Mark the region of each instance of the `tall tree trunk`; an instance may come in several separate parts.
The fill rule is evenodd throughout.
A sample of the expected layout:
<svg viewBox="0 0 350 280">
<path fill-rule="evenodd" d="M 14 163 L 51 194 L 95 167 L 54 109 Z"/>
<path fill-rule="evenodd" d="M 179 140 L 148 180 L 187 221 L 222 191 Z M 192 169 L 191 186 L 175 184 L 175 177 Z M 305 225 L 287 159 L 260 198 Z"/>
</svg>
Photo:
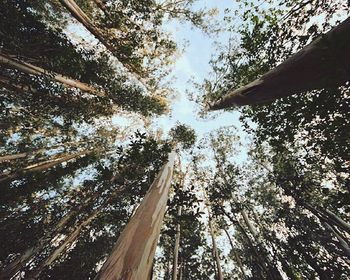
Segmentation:
<svg viewBox="0 0 350 280">
<path fill-rule="evenodd" d="M 83 221 L 79 225 L 75 226 L 69 234 L 64 240 L 62 244 L 57 247 L 54 251 L 43 260 L 42 259 L 40 265 L 36 267 L 33 271 L 28 277 L 30 279 L 37 279 L 45 268 L 49 267 L 52 264 L 59 258 L 61 254 L 65 252 L 69 246 L 75 242 L 79 237 L 82 230 L 87 227 L 90 223 L 94 221 L 96 217 L 100 215 L 104 208 L 114 199 L 119 195 L 124 192 L 127 187 L 125 186 L 121 188 L 114 191 L 105 202 L 104 202 L 98 207 Z"/>
<path fill-rule="evenodd" d="M 106 96 L 106 93 L 91 86 L 85 83 L 63 76 L 63 75 L 48 71 L 42 68 L 13 58 L 5 54 L 0 52 L 0 64 L 4 64 L 11 68 L 15 69 L 28 74 L 39 76 L 44 76 L 50 80 L 58 82 L 66 86 L 77 88 L 83 91 L 97 96 L 104 97 Z"/>
<path fill-rule="evenodd" d="M 224 231 L 228 239 L 232 249 L 232 251 L 234 255 L 236 263 L 240 270 L 242 275 L 241 279 L 246 279 L 246 274 L 243 265 L 236 249 L 228 232 L 226 228 L 223 228 Z"/>
<path fill-rule="evenodd" d="M 69 161 L 73 159 L 75 159 L 81 156 L 85 156 L 93 152 L 93 150 L 85 150 L 80 152 L 79 152 L 69 155 L 62 156 L 57 158 L 46 161 L 44 161 L 34 164 L 32 164 L 23 168 L 12 173 L 10 172 L 6 172 L 2 174 L 0 174 L 0 183 L 9 180 L 13 180 L 19 178 L 19 177 L 29 173 L 40 172 L 42 172 L 61 163 Z"/>
<path fill-rule="evenodd" d="M 336 230 L 337 229 L 327 223 L 325 223 L 325 225 L 333 234 L 337 239 L 339 244 L 339 246 L 343 251 L 345 256 L 346 255 L 349 259 L 350 257 L 350 248 L 348 243 L 342 235 L 341 233 Z"/>
<path fill-rule="evenodd" d="M 56 149 L 62 147 L 66 148 L 68 147 L 70 148 L 75 147 L 79 144 L 81 144 L 81 142 L 77 142 L 73 141 L 72 142 L 68 142 L 62 143 L 44 148 L 29 151 L 15 154 L 0 156 L 0 163 L 7 161 L 10 161 L 25 158 L 42 153 L 49 150 Z"/>
<path fill-rule="evenodd" d="M 273 261 L 270 255 L 265 248 L 264 243 L 263 245 L 262 239 L 260 235 L 250 221 L 250 220 L 243 208 L 240 212 L 247 227 L 254 238 L 256 242 L 262 249 L 265 253 L 266 263 L 268 266 L 269 276 L 270 274 L 271 279 L 282 280 L 283 280 L 283 278 L 280 272 L 277 267 L 273 263 Z"/>
<path fill-rule="evenodd" d="M 156 178 L 136 211 L 135 215 L 132 217 L 120 236 L 112 252 L 95 279 L 110 280 L 147 279 L 150 273 L 163 219 L 165 213 L 169 190 L 172 178 L 175 155 L 173 151 L 169 156 L 168 162 L 163 167 Z"/>
<path fill-rule="evenodd" d="M 72 16 L 76 19 L 102 43 L 106 48 L 108 50 L 120 60 L 125 60 L 125 57 L 120 55 L 120 50 L 115 47 L 110 41 L 107 34 L 106 34 L 96 26 L 93 22 L 76 3 L 74 0 L 60 0 L 63 6 L 65 6 Z M 128 63 L 122 62 L 123 66 L 125 67 L 148 89 L 149 89 L 146 83 L 143 78 L 139 76 L 140 72 L 132 65 Z M 95 3 L 98 4 L 99 0 Z M 98 5 L 99 7 L 102 5 Z"/>
<path fill-rule="evenodd" d="M 24 254 L 23 254 L 17 258 L 4 268 L 0 275 L 0 279 L 11 279 L 21 270 L 22 270 L 31 259 L 36 256 L 45 248 L 49 245 L 52 239 L 64 230 L 69 223 L 77 214 L 81 213 L 83 209 L 88 208 L 86 207 L 91 206 L 90 203 L 95 201 L 96 198 L 100 195 L 98 192 L 94 192 L 92 196 L 90 196 L 86 199 L 77 207 L 62 217 L 56 225 L 54 229 L 44 234 L 38 241 L 34 246 L 26 250 Z"/>
<path fill-rule="evenodd" d="M 330 220 L 331 220 L 335 221 L 333 223 L 345 231 L 350 234 L 350 224 L 346 222 L 334 213 L 329 210 L 325 209 L 325 213 L 329 216 Z"/>
<path fill-rule="evenodd" d="M 176 236 L 174 250 L 173 269 L 172 279 L 175 280 L 177 280 L 178 266 L 178 257 L 180 240 L 181 232 L 181 227 L 180 223 L 178 223 L 176 229 Z M 179 206 L 178 209 L 178 217 L 181 217 L 182 213 L 182 206 Z"/>
<path fill-rule="evenodd" d="M 336 226 L 341 229 L 350 234 L 350 225 L 342 219 L 332 212 L 326 209 L 320 209 L 322 210 L 317 209 L 308 203 L 303 202 L 299 202 L 299 203 L 311 212 L 323 222 Z"/>
<path fill-rule="evenodd" d="M 310 90 L 319 89 L 341 85 L 350 80 L 350 17 L 327 33 L 321 36 L 279 65 L 265 74 L 260 78 L 236 90 L 229 92 L 219 100 L 210 105 L 210 110 L 216 110 L 236 106 L 249 105 L 270 102 L 276 99 L 288 96 L 292 94 L 301 93 Z"/>
<path fill-rule="evenodd" d="M 215 261 L 217 270 L 217 279 L 219 280 L 223 280 L 222 269 L 221 269 L 219 253 L 218 252 L 217 246 L 215 238 L 214 230 L 212 222 L 210 212 L 209 214 L 209 228 L 212 241 L 213 251 Z"/>
</svg>

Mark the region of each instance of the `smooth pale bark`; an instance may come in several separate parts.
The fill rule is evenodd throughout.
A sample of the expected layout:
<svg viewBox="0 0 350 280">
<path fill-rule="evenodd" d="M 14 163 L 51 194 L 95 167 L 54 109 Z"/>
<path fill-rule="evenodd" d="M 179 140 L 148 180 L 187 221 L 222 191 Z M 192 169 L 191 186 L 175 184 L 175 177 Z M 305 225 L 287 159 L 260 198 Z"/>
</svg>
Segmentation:
<svg viewBox="0 0 350 280">
<path fill-rule="evenodd" d="M 43 148 L 26 152 L 9 155 L 0 156 L 0 163 L 2 162 L 14 160 L 19 159 L 26 158 L 30 156 L 36 155 L 40 153 L 61 147 L 66 147 L 68 144 L 70 148 L 72 147 L 76 147 L 77 145 L 81 143 L 82 142 L 76 142 L 72 141 L 74 142 L 68 142 L 59 144 L 45 148 Z"/>
<path fill-rule="evenodd" d="M 179 248 L 181 233 L 181 227 L 180 223 L 178 223 L 176 229 L 176 235 L 174 251 L 173 268 L 172 280 L 177 280 L 178 266 L 178 258 Z M 182 214 L 182 206 L 179 206 L 178 209 L 178 216 L 179 218 Z"/>
<path fill-rule="evenodd" d="M 210 233 L 212 240 L 213 252 L 215 260 L 217 271 L 217 279 L 219 280 L 223 280 L 222 270 L 221 267 L 220 263 L 220 259 L 218 251 L 215 237 L 214 230 L 210 214 L 209 215 L 209 227 Z"/>
<path fill-rule="evenodd" d="M 19 153 L 15 154 L 9 155 L 0 156 L 0 163 L 2 162 L 14 160 L 18 159 L 25 158 L 28 156 L 28 153 Z"/>
<path fill-rule="evenodd" d="M 210 105 L 210 110 L 217 110 L 236 106 L 251 105 L 270 102 L 276 99 L 288 96 L 294 94 L 316 89 L 321 89 L 334 86 L 339 86 L 350 80 L 350 17 L 327 33 L 321 36 L 279 65 L 265 74 L 260 78 L 238 89 L 230 91 L 220 99 Z"/>
<path fill-rule="evenodd" d="M 65 6 L 72 16 L 76 19 L 102 43 L 106 48 L 108 50 L 119 59 L 124 57 L 121 57 L 120 52 L 110 41 L 107 34 L 106 34 L 96 26 L 93 22 L 76 3 L 75 1 L 71 0 L 60 0 L 63 6 Z M 122 63 L 124 67 L 125 67 L 134 75 L 135 75 L 139 82 L 140 82 L 149 90 L 147 85 L 143 78 L 139 76 L 139 72 L 133 65 L 126 63 Z M 98 4 L 99 0 L 95 3 Z"/>
<path fill-rule="evenodd" d="M 242 209 L 241 212 L 240 212 L 242 216 L 245 223 L 249 230 L 256 240 L 260 239 L 259 238 L 259 235 L 257 231 L 250 221 L 250 220 L 244 209 Z"/>
<path fill-rule="evenodd" d="M 23 168 L 12 173 L 10 172 L 5 172 L 1 174 L 0 175 L 0 183 L 9 180 L 13 180 L 17 178 L 26 174 L 36 172 L 40 172 L 44 171 L 61 163 L 69 161 L 73 159 L 75 159 L 81 156 L 85 156 L 93 152 L 93 150 L 83 150 L 85 151 L 78 152 L 73 154 L 60 157 L 46 161 L 41 162 L 27 166 Z"/>
<path fill-rule="evenodd" d="M 112 280 L 129 280 L 127 279 L 139 280 L 148 279 L 151 273 L 154 255 L 159 237 L 161 226 L 165 212 L 168 198 L 168 194 L 172 178 L 175 155 L 173 151 L 169 156 L 168 162 L 163 167 L 156 178 L 142 201 L 135 214 L 130 220 L 123 231 L 109 257 L 106 261 L 95 279 Z"/>
<path fill-rule="evenodd" d="M 236 263 L 238 266 L 240 270 L 242 275 L 241 279 L 245 279 L 246 278 L 246 274 L 242 263 L 240 258 L 230 236 L 226 228 L 223 228 L 224 231 L 228 239 L 232 249 L 232 251 L 234 255 Z"/>
<path fill-rule="evenodd" d="M 49 79 L 63 84 L 66 86 L 77 88 L 83 91 L 97 96 L 104 97 L 106 96 L 106 93 L 91 86 L 87 84 L 53 72 L 48 71 L 42 68 L 13 58 L 5 54 L 0 52 L 0 64 L 2 64 L 25 73 L 38 76 L 44 76 Z"/>
</svg>

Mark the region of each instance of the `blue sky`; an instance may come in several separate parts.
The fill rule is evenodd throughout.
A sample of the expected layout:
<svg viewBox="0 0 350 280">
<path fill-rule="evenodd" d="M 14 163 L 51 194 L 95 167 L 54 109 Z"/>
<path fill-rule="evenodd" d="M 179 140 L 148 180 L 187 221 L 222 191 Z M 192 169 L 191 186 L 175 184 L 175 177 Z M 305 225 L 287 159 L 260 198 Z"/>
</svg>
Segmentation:
<svg viewBox="0 0 350 280">
<path fill-rule="evenodd" d="M 239 113 L 235 111 L 231 112 L 225 112 L 215 113 L 216 118 L 200 119 L 197 114 L 198 110 L 198 105 L 188 99 L 186 92 L 194 90 L 193 86 L 189 81 L 192 77 L 196 83 L 200 83 L 210 75 L 211 68 L 209 62 L 212 56 L 216 53 L 214 42 L 217 41 L 224 44 L 228 41 L 229 35 L 227 32 L 221 32 L 210 37 L 197 28 L 193 28 L 190 24 L 171 22 L 165 27 L 173 34 L 176 42 L 180 45 L 185 41 L 189 42 L 183 54 L 176 62 L 171 77 L 175 77 L 174 88 L 179 95 L 172 105 L 172 112 L 171 116 L 163 116 L 154 120 L 154 124 L 164 130 L 165 136 L 168 130 L 178 121 L 189 125 L 195 129 L 199 139 L 206 133 L 223 126 L 234 125 L 240 128 L 239 117 Z M 222 21 L 225 8 L 232 8 L 235 3 L 231 0 L 208 0 L 204 1 L 198 1 L 197 7 L 202 8 L 206 7 L 211 8 L 217 8 L 219 11 L 218 20 Z"/>
</svg>

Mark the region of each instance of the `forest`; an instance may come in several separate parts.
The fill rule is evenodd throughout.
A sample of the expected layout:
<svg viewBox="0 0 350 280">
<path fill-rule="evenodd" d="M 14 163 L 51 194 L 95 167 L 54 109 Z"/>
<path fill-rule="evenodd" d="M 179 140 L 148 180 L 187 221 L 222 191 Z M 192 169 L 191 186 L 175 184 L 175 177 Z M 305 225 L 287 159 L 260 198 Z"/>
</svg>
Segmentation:
<svg viewBox="0 0 350 280">
<path fill-rule="evenodd" d="M 345 0 L 9 0 L 0 0 L 0 280 L 20 279 L 95 280 L 230 280 L 346 280 L 350 278 L 350 2 Z M 181 34 L 188 34 L 189 42 L 179 40 Z M 187 52 L 193 42 L 195 46 L 193 55 Z"/>
</svg>

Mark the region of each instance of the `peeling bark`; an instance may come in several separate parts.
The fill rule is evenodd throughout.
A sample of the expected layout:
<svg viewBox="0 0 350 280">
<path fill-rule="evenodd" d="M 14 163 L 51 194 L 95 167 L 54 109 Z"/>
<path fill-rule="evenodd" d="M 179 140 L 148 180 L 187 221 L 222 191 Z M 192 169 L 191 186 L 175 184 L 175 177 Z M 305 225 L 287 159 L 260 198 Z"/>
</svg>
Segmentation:
<svg viewBox="0 0 350 280">
<path fill-rule="evenodd" d="M 119 238 L 111 254 L 99 272 L 95 279 L 100 279 L 107 280 L 148 279 L 150 275 L 152 267 L 154 255 L 159 237 L 161 225 L 164 217 L 173 170 L 175 154 L 176 153 L 172 152 L 167 163 L 165 164 L 142 201 L 135 214 L 126 226 Z"/>
<path fill-rule="evenodd" d="M 350 17 L 328 32 L 324 34 L 276 67 L 265 74 L 260 78 L 238 89 L 230 91 L 219 100 L 211 104 L 209 110 L 215 110 L 227 108 L 235 106 L 251 105 L 270 102 L 276 99 L 303 92 L 310 90 L 319 89 L 335 86 L 339 86 L 350 80 Z"/>
</svg>

